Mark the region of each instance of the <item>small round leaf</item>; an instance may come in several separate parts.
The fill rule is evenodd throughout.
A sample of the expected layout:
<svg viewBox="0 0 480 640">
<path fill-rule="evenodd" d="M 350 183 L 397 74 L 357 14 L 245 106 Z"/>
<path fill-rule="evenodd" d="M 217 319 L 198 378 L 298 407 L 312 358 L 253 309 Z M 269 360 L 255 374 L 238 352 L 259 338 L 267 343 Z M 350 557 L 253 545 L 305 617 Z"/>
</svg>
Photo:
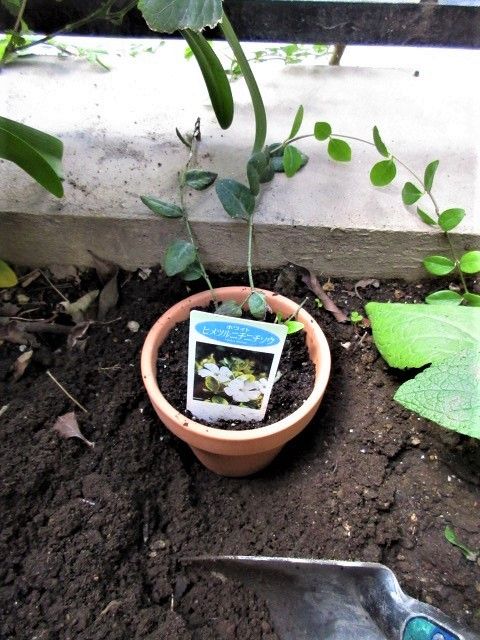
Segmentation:
<svg viewBox="0 0 480 640">
<path fill-rule="evenodd" d="M 373 132 L 373 138 L 375 146 L 379 153 L 383 156 L 387 158 L 388 158 L 390 154 L 389 153 L 387 149 L 380 136 L 378 128 L 374 125 Z"/>
<path fill-rule="evenodd" d="M 236 302 L 232 300 L 227 300 L 219 305 L 215 311 L 215 315 L 216 314 L 224 315 L 234 317 L 242 317 L 242 309 L 240 305 Z"/>
<path fill-rule="evenodd" d="M 370 173 L 370 180 L 374 186 L 381 187 L 386 186 L 392 182 L 396 175 L 396 166 L 393 160 L 389 158 L 389 160 L 380 161 L 373 166 Z"/>
<path fill-rule="evenodd" d="M 460 261 L 460 269 L 465 273 L 470 274 L 474 274 L 480 271 L 480 251 L 476 250 L 465 253 L 461 256 Z"/>
<path fill-rule="evenodd" d="M 453 229 L 461 222 L 465 215 L 465 210 L 458 208 L 454 208 L 443 211 L 440 215 L 438 221 L 439 226 L 441 227 L 443 231 L 449 231 Z"/>
<path fill-rule="evenodd" d="M 302 105 L 300 105 L 296 113 L 290 134 L 289 135 L 289 139 L 290 139 L 296 136 L 300 129 L 303 119 L 304 113 L 304 109 Z"/>
<path fill-rule="evenodd" d="M 330 138 L 328 145 L 328 153 L 331 158 L 336 161 L 345 162 L 349 162 L 351 159 L 351 148 L 348 143 L 342 140 L 335 138 Z"/>
<path fill-rule="evenodd" d="M 331 133 L 332 133 L 332 129 L 330 124 L 326 122 L 316 122 L 314 126 L 314 136 L 318 141 L 323 141 L 330 137 Z"/>
<path fill-rule="evenodd" d="M 293 177 L 302 167 L 302 155 L 299 150 L 295 147 L 290 145 L 285 148 L 283 159 L 284 170 L 287 177 Z"/>
<path fill-rule="evenodd" d="M 291 334 L 295 333 L 304 329 L 304 324 L 298 321 L 294 320 L 288 320 L 284 323 L 287 328 L 287 334 Z"/>
<path fill-rule="evenodd" d="M 232 217 L 248 220 L 253 213 L 255 206 L 255 197 L 246 186 L 232 179 L 221 179 L 217 181 L 215 186 L 217 194 L 226 212 Z"/>
<path fill-rule="evenodd" d="M 448 290 L 441 290 L 428 295 L 425 299 L 426 304 L 450 304 L 457 305 L 461 304 L 463 298 L 460 294 L 454 291 Z"/>
<path fill-rule="evenodd" d="M 423 260 L 423 264 L 427 271 L 434 275 L 441 276 L 446 275 L 455 269 L 455 264 L 449 257 L 433 255 L 427 257 Z"/>
<path fill-rule="evenodd" d="M 480 307 L 480 295 L 468 292 L 463 294 L 463 298 L 468 305 L 476 307 Z"/>
<path fill-rule="evenodd" d="M 264 319 L 266 314 L 266 302 L 264 294 L 256 291 L 254 291 L 250 296 L 248 300 L 248 304 L 249 310 L 252 316 L 257 319 Z"/>
<path fill-rule="evenodd" d="M 423 222 L 428 225 L 433 226 L 437 224 L 435 220 L 432 218 L 424 211 L 418 207 L 417 208 L 417 213 Z"/>
<path fill-rule="evenodd" d="M 170 218 L 179 218 L 183 216 L 183 211 L 181 208 L 174 204 L 167 203 L 158 199 L 154 197 L 148 196 L 141 196 L 141 201 L 154 213 L 163 217 Z"/>
<path fill-rule="evenodd" d="M 423 194 L 414 184 L 410 182 L 406 182 L 402 190 L 402 200 L 405 205 L 411 205 L 418 201 Z"/>
<path fill-rule="evenodd" d="M 168 246 L 164 258 L 164 266 L 165 272 L 169 277 L 180 273 L 186 270 L 188 266 L 196 260 L 196 252 L 195 247 L 191 243 L 184 240 L 176 240 Z"/>
<path fill-rule="evenodd" d="M 203 276 L 202 270 L 198 262 L 196 261 L 191 264 L 180 274 L 182 279 L 187 282 L 193 281 L 197 280 Z"/>
<path fill-rule="evenodd" d="M 213 184 L 218 175 L 218 174 L 213 172 L 200 170 L 188 170 L 185 175 L 185 180 L 186 184 L 196 190 L 201 191 L 206 189 Z"/>
<path fill-rule="evenodd" d="M 432 189 L 434 177 L 439 164 L 438 159 L 428 164 L 425 170 L 424 179 L 424 185 L 427 192 L 428 192 Z"/>
</svg>

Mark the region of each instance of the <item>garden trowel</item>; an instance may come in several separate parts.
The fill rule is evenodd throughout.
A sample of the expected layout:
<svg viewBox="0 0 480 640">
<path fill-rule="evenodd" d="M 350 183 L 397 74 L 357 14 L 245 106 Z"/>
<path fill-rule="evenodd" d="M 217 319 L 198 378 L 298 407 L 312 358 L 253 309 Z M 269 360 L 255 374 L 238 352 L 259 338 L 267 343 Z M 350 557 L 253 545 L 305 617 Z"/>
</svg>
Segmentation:
<svg viewBox="0 0 480 640">
<path fill-rule="evenodd" d="M 203 566 L 215 572 L 240 581 L 252 588 L 266 600 L 275 630 L 281 640 L 480 640 L 480 635 L 462 628 L 436 608 L 407 596 L 402 590 L 393 572 L 383 564 L 364 562 L 348 562 L 302 559 L 238 556 L 196 558 L 188 561 Z"/>
</svg>

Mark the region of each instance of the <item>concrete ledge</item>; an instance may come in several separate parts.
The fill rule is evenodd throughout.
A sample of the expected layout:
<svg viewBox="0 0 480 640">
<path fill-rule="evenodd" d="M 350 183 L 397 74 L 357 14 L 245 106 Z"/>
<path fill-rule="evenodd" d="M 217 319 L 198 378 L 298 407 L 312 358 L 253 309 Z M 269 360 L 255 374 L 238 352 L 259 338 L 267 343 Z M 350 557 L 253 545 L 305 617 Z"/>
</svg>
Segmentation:
<svg viewBox="0 0 480 640">
<path fill-rule="evenodd" d="M 171 41 L 155 54 L 115 59 L 112 71 L 107 74 L 79 61 L 65 60 L 24 62 L 7 67 L 0 75 L 0 92 L 7 97 L 0 113 L 61 136 L 65 144 L 66 194 L 60 202 L 44 192 L 11 163 L 1 163 L 0 226 L 0 255 L 11 263 L 37 265 L 52 263 L 91 264 L 88 249 L 127 268 L 157 264 L 168 241 L 182 232 L 178 222 L 159 220 L 138 201 L 144 193 L 175 201 L 177 173 L 185 161 L 185 150 L 174 134 L 175 126 L 187 131 L 200 115 L 203 135 L 198 165 L 242 181 L 253 133 L 248 96 L 241 81 L 233 84 L 237 110 L 234 126 L 224 133 L 216 125 L 196 63 L 182 60 L 183 45 Z M 421 175 L 427 162 L 440 158 L 436 195 L 441 207 L 463 206 L 468 215 L 455 239 L 460 249 L 478 247 L 480 190 L 479 154 L 480 108 L 469 69 L 455 67 L 427 70 L 418 77 L 410 70 L 315 67 L 283 67 L 270 63 L 254 67 L 271 118 L 269 142 L 280 140 L 288 133 L 298 104 L 304 104 L 306 114 L 304 128 L 308 131 L 316 120 L 330 120 L 336 132 L 370 139 L 372 125 L 377 123 L 388 147 Z M 299 146 L 310 155 L 310 163 L 291 181 L 281 175 L 263 191 L 256 217 L 255 258 L 256 267 L 275 267 L 289 260 L 329 274 L 353 277 L 373 276 L 414 278 L 424 273 L 419 262 L 425 254 L 445 249 L 442 236 L 426 228 L 401 202 L 400 191 L 407 174 L 400 175 L 392 186 L 379 191 L 369 185 L 368 170 L 378 156 L 373 148 L 353 143 L 353 162 L 343 166 L 328 160 L 324 144 L 309 140 Z M 208 264 L 213 269 L 241 270 L 245 264 L 245 225 L 229 220 L 212 191 L 192 194 L 189 199 L 192 221 Z"/>
</svg>

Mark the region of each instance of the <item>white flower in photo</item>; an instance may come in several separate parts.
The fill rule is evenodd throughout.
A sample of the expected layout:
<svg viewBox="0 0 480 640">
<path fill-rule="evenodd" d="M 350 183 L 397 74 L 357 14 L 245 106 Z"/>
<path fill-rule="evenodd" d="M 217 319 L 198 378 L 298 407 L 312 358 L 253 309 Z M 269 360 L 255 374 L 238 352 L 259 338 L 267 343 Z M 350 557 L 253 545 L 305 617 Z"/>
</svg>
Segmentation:
<svg viewBox="0 0 480 640">
<path fill-rule="evenodd" d="M 227 386 L 224 389 L 224 393 L 231 397 L 236 402 L 247 402 L 258 399 L 262 393 L 261 387 L 258 381 L 249 381 L 246 376 L 239 376 L 229 382 Z"/>
<path fill-rule="evenodd" d="M 258 382 L 261 394 L 264 395 L 267 389 L 268 385 L 268 378 L 264 377 L 260 378 L 259 378 Z"/>
<path fill-rule="evenodd" d="M 222 384 L 227 382 L 233 378 L 233 374 L 229 368 L 224 366 L 220 367 L 213 363 L 206 363 L 203 368 L 198 371 L 198 375 L 204 378 L 208 377 L 212 377 L 218 382 Z"/>
</svg>

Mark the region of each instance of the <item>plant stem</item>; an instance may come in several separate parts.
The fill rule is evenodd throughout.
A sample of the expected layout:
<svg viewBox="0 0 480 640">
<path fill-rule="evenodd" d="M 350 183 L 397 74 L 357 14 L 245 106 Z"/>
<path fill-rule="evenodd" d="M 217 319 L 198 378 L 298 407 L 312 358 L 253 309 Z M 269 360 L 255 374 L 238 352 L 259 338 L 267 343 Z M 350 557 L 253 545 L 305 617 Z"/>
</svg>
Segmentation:
<svg viewBox="0 0 480 640">
<path fill-rule="evenodd" d="M 411 168 L 395 155 L 391 153 L 391 158 L 405 169 L 420 185 L 425 193 L 429 198 L 434 208 L 437 219 L 440 215 L 440 208 L 434 196 L 426 187 L 423 181 Z M 469 291 L 464 275 L 459 266 L 459 261 L 450 234 L 446 231 L 443 232 L 448 243 L 453 260 L 465 293 L 468 293 Z M 368 140 L 361 138 L 344 134 L 332 133 L 331 137 L 339 138 L 363 143 L 375 147 L 374 143 Z M 280 145 L 272 150 L 271 153 L 296 141 L 312 137 L 314 137 L 314 134 L 304 134 L 286 140 Z"/>
<path fill-rule="evenodd" d="M 130 0 L 124 8 L 111 12 L 111 8 L 115 4 L 116 0 L 109 0 L 86 16 L 75 22 L 65 25 L 54 32 L 46 35 L 39 39 L 14 48 L 10 53 L 14 53 L 18 51 L 27 49 L 37 45 L 42 44 L 61 34 L 69 33 L 82 27 L 93 20 L 102 19 L 116 23 L 121 22 L 127 13 L 136 6 L 136 0 Z"/>
<path fill-rule="evenodd" d="M 16 34 L 20 31 L 22 19 L 25 11 L 28 0 L 23 0 L 16 18 L 15 24 L 13 30 Z"/>
<path fill-rule="evenodd" d="M 213 301 L 216 308 L 218 303 L 216 298 L 215 291 L 200 257 L 196 240 L 188 216 L 185 204 L 185 195 L 184 193 L 186 185 L 185 176 L 191 164 L 196 158 L 196 154 L 200 137 L 200 120 L 198 117 L 195 125 L 189 152 L 189 156 L 184 169 L 180 176 L 179 182 L 180 202 L 183 214 L 182 218 L 184 223 L 191 243 L 195 250 L 196 261 L 197 261 L 202 273 L 202 276 L 211 292 Z"/>
<path fill-rule="evenodd" d="M 254 290 L 254 284 L 252 272 L 252 257 L 253 235 L 253 214 L 249 216 L 248 223 L 248 239 L 247 262 L 247 269 L 248 273 L 249 285 L 252 291 Z"/>
<path fill-rule="evenodd" d="M 252 153 L 261 151 L 265 143 L 267 130 L 267 120 L 265 108 L 262 97 L 253 73 L 239 41 L 233 28 L 227 16 L 224 11 L 220 26 L 227 41 L 232 50 L 235 57 L 242 72 L 250 94 L 254 111 L 255 121 L 255 138 L 253 146 Z"/>
</svg>

